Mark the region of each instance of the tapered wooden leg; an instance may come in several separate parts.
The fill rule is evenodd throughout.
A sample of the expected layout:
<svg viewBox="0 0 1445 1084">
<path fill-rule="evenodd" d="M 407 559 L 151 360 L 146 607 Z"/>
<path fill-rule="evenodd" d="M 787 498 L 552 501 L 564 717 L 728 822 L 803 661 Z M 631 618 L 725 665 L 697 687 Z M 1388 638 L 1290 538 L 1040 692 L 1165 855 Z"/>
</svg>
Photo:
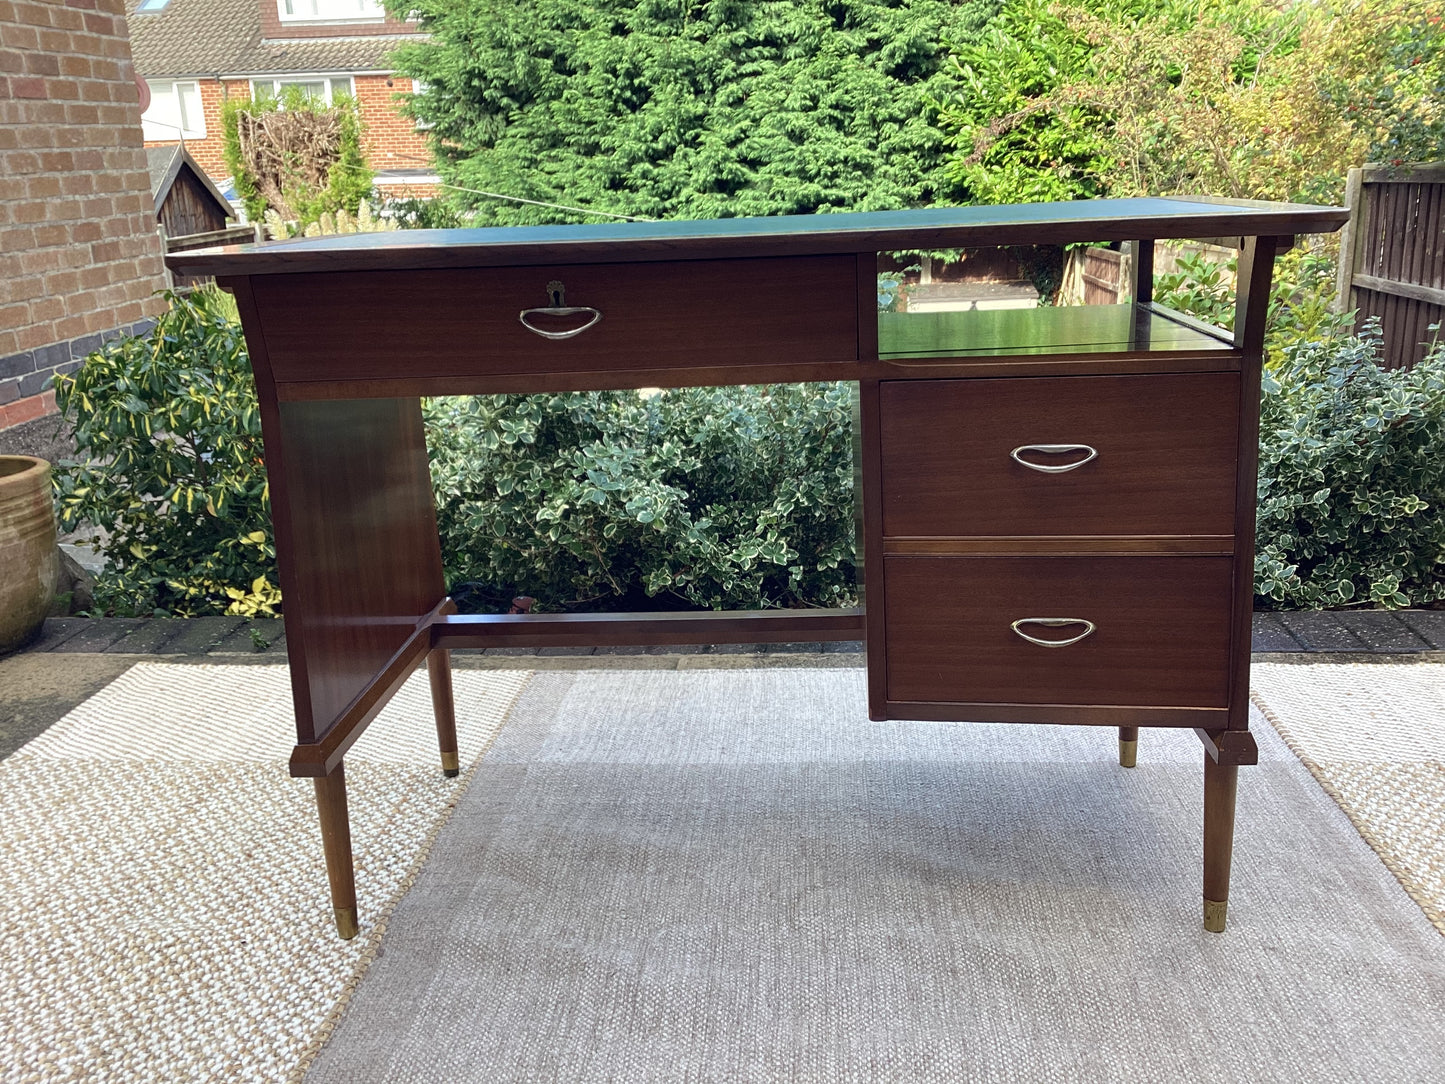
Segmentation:
<svg viewBox="0 0 1445 1084">
<path fill-rule="evenodd" d="M 342 939 L 352 939 L 358 932 L 355 885 L 344 771 L 344 765 L 339 763 L 328 776 L 314 778 L 314 785 L 337 932 Z"/>
<path fill-rule="evenodd" d="M 1136 767 L 1139 729 L 1135 727 L 1118 727 L 1119 737 L 1118 741 L 1119 749 L 1119 763 L 1122 767 L 1131 768 Z"/>
<path fill-rule="evenodd" d="M 459 757 L 449 651 L 444 649 L 434 649 L 427 655 L 427 665 L 441 761 L 444 774 L 448 777 L 459 776 Z"/>
<path fill-rule="evenodd" d="M 1203 895 L 1204 928 L 1211 932 L 1224 932 L 1230 879 L 1235 815 L 1238 765 L 1222 765 L 1215 762 L 1206 751 L 1204 758 L 1204 848 Z"/>
</svg>

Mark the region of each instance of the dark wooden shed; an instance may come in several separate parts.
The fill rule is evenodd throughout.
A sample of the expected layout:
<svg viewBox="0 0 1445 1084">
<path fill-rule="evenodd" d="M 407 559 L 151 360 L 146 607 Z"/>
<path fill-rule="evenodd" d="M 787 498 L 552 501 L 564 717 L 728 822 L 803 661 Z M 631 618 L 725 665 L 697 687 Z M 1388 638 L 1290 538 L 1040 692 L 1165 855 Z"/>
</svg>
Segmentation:
<svg viewBox="0 0 1445 1084">
<path fill-rule="evenodd" d="M 215 185 L 181 144 L 149 148 L 146 152 L 155 212 L 164 238 L 167 253 L 254 239 L 254 229 L 244 226 L 227 226 L 227 222 L 235 217 L 235 211 Z M 193 286 L 210 279 L 175 275 L 172 280 L 177 289 Z"/>
<path fill-rule="evenodd" d="M 146 152 L 155 212 L 167 238 L 177 238 L 223 230 L 236 212 L 181 144 L 149 148 Z"/>
</svg>

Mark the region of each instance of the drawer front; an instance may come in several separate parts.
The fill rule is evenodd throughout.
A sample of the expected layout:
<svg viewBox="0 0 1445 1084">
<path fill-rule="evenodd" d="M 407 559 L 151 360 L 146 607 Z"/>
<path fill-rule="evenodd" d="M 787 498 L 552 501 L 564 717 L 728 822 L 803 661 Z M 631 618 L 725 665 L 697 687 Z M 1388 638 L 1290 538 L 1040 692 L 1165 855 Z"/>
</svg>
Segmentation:
<svg viewBox="0 0 1445 1084">
<path fill-rule="evenodd" d="M 880 384 L 883 534 L 890 537 L 1067 536 L 1127 535 L 1224 536 L 1233 534 L 1239 376 L 1228 372 L 1131 376 L 889 381 Z M 1017 461 L 1010 453 L 1025 445 L 1080 445 L 1080 449 L 1062 454 L 1036 450 L 1018 453 L 1026 462 L 1055 469 L 1086 458 L 1091 448 L 1098 455 L 1071 470 L 1041 471 Z"/>
<path fill-rule="evenodd" d="M 852 255 L 657 263 L 263 276 L 252 280 L 273 374 L 277 381 L 385 379 L 423 370 L 432 376 L 611 371 L 716 365 L 764 365 L 786 362 L 854 362 L 857 356 L 856 269 Z M 602 318 L 575 336 L 557 339 L 536 334 L 518 320 L 522 310 L 559 306 L 547 291 L 554 281 L 563 286 L 562 306 L 597 309 Z M 567 332 L 588 322 L 587 312 L 561 317 L 537 313 L 527 319 L 542 331 Z"/>
<path fill-rule="evenodd" d="M 887 697 L 889 701 L 1096 705 L 1224 708 L 1228 702 L 1232 559 L 1225 557 L 1139 557 L 1083 558 L 993 557 L 891 557 L 884 560 Z M 1015 632 L 1011 623 L 1028 618 L 1075 618 L 1092 622 L 1095 630 L 1067 647 L 1041 647 Z M 1084 632 L 1084 625 L 1055 626 L 1028 624 L 1020 629 L 1037 639 L 1064 640 Z"/>
</svg>

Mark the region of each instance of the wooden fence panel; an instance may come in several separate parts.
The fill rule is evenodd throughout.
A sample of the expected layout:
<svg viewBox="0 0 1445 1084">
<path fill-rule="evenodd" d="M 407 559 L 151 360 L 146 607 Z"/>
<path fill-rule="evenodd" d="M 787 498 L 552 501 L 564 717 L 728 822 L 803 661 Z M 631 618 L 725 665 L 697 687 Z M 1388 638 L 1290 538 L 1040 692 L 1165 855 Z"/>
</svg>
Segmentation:
<svg viewBox="0 0 1445 1084">
<path fill-rule="evenodd" d="M 1342 235 L 1337 304 L 1357 311 L 1357 327 L 1371 317 L 1379 317 L 1384 337 L 1384 361 L 1391 368 L 1418 363 L 1437 334 L 1429 326 L 1445 321 L 1445 162 L 1392 167 L 1370 166 L 1349 171 L 1346 198 L 1352 215 Z"/>
<path fill-rule="evenodd" d="M 1099 247 L 1089 247 L 1085 252 L 1082 276 L 1084 305 L 1110 305 L 1118 303 L 1122 297 L 1127 297 L 1127 289 L 1123 282 L 1124 260 L 1120 252 Z"/>
<path fill-rule="evenodd" d="M 262 240 L 257 229 L 254 225 L 239 225 L 216 230 L 174 237 L 167 236 L 163 227 L 161 231 L 166 253 L 177 252 L 228 244 L 243 243 Z M 193 276 L 177 274 L 167 271 L 174 289 L 183 290 L 214 281 L 211 276 Z"/>
</svg>

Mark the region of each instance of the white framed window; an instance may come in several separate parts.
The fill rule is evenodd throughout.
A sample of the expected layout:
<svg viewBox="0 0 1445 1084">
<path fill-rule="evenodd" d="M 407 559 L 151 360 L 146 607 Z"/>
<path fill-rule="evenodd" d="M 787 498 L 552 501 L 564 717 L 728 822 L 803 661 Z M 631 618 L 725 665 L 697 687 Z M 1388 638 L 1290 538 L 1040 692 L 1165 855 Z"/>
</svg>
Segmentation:
<svg viewBox="0 0 1445 1084">
<path fill-rule="evenodd" d="M 279 17 L 284 22 L 375 22 L 383 20 L 385 14 L 380 0 L 277 0 Z"/>
<path fill-rule="evenodd" d="M 421 80 L 412 78 L 412 94 L 417 96 L 424 94 L 429 89 L 429 85 Z M 415 119 L 415 127 L 417 131 L 424 131 L 429 130 L 434 127 L 433 123 L 419 119 Z"/>
<path fill-rule="evenodd" d="M 350 76 L 330 76 L 322 75 L 312 76 L 298 75 L 251 80 L 252 97 L 257 100 L 279 97 L 291 89 L 298 89 L 308 97 L 331 105 L 338 94 L 354 96 L 353 81 Z"/>
<path fill-rule="evenodd" d="M 198 82 L 146 80 L 152 103 L 142 116 L 143 139 L 154 141 L 177 141 L 181 139 L 203 139 L 207 133 Z"/>
</svg>

